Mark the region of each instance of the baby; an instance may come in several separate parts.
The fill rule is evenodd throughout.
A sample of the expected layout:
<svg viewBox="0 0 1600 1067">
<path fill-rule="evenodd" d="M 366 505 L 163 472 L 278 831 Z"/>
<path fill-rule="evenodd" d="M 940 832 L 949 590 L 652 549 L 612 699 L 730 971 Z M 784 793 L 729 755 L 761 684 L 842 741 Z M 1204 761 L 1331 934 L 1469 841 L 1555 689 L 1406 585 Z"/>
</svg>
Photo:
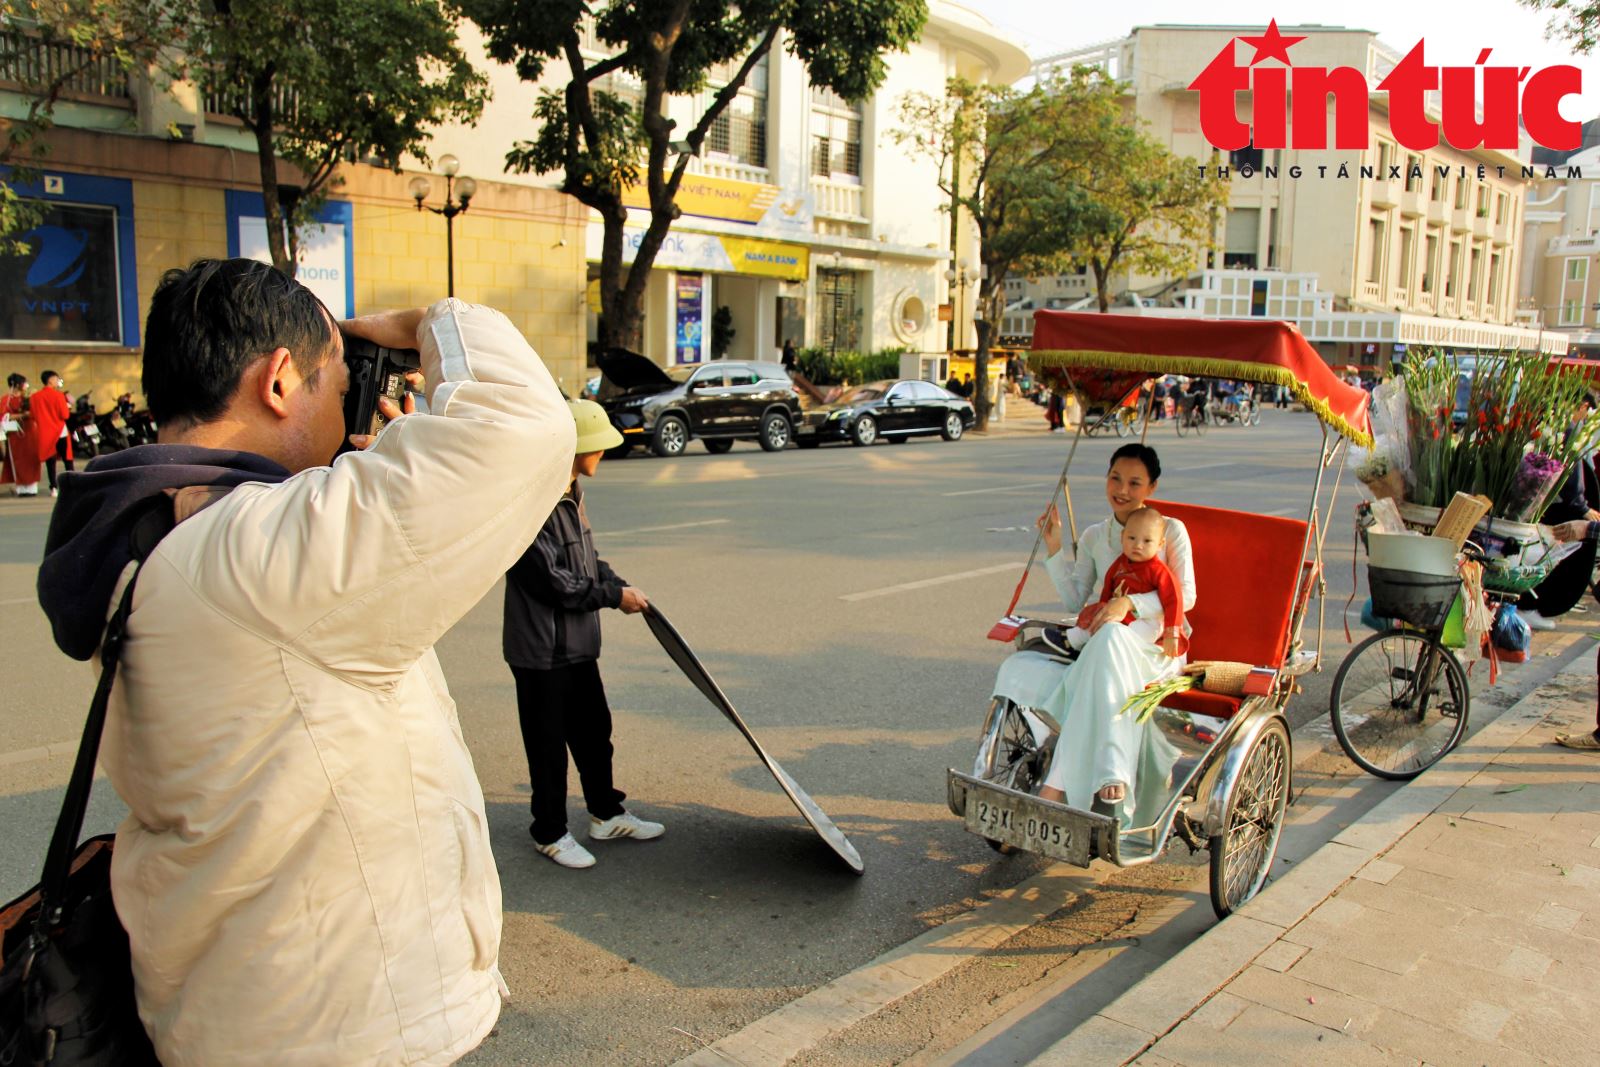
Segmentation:
<svg viewBox="0 0 1600 1067">
<path fill-rule="evenodd" d="M 1183 634 L 1183 610 L 1181 596 L 1174 577 L 1160 557 L 1165 544 L 1165 520 L 1154 508 L 1142 507 L 1131 514 L 1124 526 L 1122 537 L 1122 554 L 1111 566 L 1106 576 L 1099 602 L 1085 606 L 1077 617 L 1084 622 L 1092 621 L 1105 603 L 1118 596 L 1151 592 L 1159 594 L 1163 610 L 1162 619 L 1137 619 L 1131 614 L 1118 621 L 1149 637 L 1152 643 L 1159 643 L 1166 657 L 1175 658 L 1187 650 L 1187 641 Z M 1074 649 L 1081 649 L 1091 637 L 1085 626 L 1077 625 L 1066 631 L 1067 640 Z"/>
</svg>

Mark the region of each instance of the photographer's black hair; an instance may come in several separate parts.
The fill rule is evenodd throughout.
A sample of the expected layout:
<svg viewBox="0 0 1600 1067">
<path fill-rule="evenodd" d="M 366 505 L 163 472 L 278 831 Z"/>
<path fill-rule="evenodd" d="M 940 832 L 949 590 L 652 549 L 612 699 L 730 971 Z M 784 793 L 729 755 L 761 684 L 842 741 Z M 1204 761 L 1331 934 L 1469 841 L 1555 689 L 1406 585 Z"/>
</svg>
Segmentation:
<svg viewBox="0 0 1600 1067">
<path fill-rule="evenodd" d="M 1133 459 L 1139 461 L 1145 466 L 1150 483 L 1158 482 L 1161 472 L 1160 462 L 1155 448 L 1139 443 L 1129 443 L 1118 448 L 1112 455 L 1108 464 L 1108 470 L 1120 459 Z"/>
<path fill-rule="evenodd" d="M 53 370 L 46 369 L 41 373 L 41 381 L 43 385 L 48 386 L 52 379 L 60 377 L 58 373 Z"/>
<path fill-rule="evenodd" d="M 13 372 L 7 377 L 7 387 L 13 389 L 25 384 L 27 380 L 25 376 L 19 373 Z"/>
<path fill-rule="evenodd" d="M 142 385 L 152 417 L 160 424 L 175 420 L 202 423 L 219 418 L 237 389 L 243 372 L 251 363 L 280 347 L 288 349 L 298 370 L 315 389 L 315 378 L 330 354 L 335 327 L 324 305 L 309 289 L 269 265 L 253 260 L 237 258 L 228 260 L 204 259 L 165 273 L 152 298 L 145 329 Z"/>
</svg>

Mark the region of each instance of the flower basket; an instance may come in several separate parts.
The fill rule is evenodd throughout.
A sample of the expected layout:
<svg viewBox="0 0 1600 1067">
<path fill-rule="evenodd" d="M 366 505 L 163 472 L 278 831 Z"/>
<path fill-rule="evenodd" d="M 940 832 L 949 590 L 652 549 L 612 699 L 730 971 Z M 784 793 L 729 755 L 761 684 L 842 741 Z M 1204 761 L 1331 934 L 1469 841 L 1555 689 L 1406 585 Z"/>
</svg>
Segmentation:
<svg viewBox="0 0 1600 1067">
<path fill-rule="evenodd" d="M 1483 577 L 1484 589 L 1505 594 L 1522 594 L 1536 587 L 1547 577 L 1560 557 L 1552 554 L 1555 542 L 1548 529 L 1535 524 L 1516 522 L 1507 519 L 1487 517 L 1477 523 L 1470 538 L 1487 556 Z M 1404 503 L 1398 508 L 1406 527 L 1431 534 L 1440 520 L 1441 509 Z"/>
</svg>

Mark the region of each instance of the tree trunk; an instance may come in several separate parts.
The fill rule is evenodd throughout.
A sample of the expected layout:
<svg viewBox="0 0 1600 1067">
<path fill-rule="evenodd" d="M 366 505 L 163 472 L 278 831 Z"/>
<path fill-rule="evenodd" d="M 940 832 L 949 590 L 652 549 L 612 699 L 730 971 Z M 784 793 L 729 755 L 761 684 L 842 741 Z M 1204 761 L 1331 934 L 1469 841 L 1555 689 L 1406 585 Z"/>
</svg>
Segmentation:
<svg viewBox="0 0 1600 1067">
<path fill-rule="evenodd" d="M 1098 309 L 1101 314 L 1109 311 L 1109 272 L 1096 258 L 1091 264 L 1095 277 Z"/>
<path fill-rule="evenodd" d="M 297 266 L 287 247 L 283 213 L 277 181 L 277 165 L 273 139 L 275 120 L 272 95 L 272 74 L 268 72 L 257 76 L 252 84 L 251 103 L 254 120 L 252 126 L 255 137 L 269 251 L 274 267 L 292 278 L 296 275 Z"/>
<path fill-rule="evenodd" d="M 988 429 L 989 409 L 989 378 L 988 369 L 992 329 L 992 324 L 987 317 L 974 322 L 977 344 L 974 360 L 974 389 L 973 394 L 976 411 L 975 429 L 979 432 L 984 432 Z"/>
<path fill-rule="evenodd" d="M 600 209 L 602 215 L 603 229 L 599 284 L 602 297 L 598 339 L 602 351 L 620 347 L 642 354 L 642 325 L 643 319 L 642 290 L 630 301 L 630 289 L 624 281 L 623 253 L 627 211 L 619 201 Z M 630 282 L 633 271 L 628 271 Z"/>
</svg>

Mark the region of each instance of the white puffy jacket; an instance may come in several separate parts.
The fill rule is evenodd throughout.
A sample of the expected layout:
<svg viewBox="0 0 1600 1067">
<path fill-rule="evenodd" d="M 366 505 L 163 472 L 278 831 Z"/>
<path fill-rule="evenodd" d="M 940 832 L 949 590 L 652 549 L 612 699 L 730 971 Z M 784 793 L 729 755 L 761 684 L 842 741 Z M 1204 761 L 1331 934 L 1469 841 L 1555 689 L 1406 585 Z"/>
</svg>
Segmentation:
<svg viewBox="0 0 1600 1067">
<path fill-rule="evenodd" d="M 179 526 L 156 547 L 139 578 L 123 664 L 113 696 L 100 760 L 132 812 L 118 831 L 112 874 L 115 901 L 131 940 L 140 1013 L 166 1066 L 447 1064 L 480 1043 L 497 1019 L 503 986 L 497 967 L 502 902 L 481 792 L 433 644 L 487 592 L 532 541 L 570 479 L 575 430 L 568 407 L 540 359 L 503 315 L 453 300 L 430 308 L 419 334 L 432 414 L 403 417 L 385 428 L 372 448 L 272 485 L 246 484 Z"/>
</svg>

